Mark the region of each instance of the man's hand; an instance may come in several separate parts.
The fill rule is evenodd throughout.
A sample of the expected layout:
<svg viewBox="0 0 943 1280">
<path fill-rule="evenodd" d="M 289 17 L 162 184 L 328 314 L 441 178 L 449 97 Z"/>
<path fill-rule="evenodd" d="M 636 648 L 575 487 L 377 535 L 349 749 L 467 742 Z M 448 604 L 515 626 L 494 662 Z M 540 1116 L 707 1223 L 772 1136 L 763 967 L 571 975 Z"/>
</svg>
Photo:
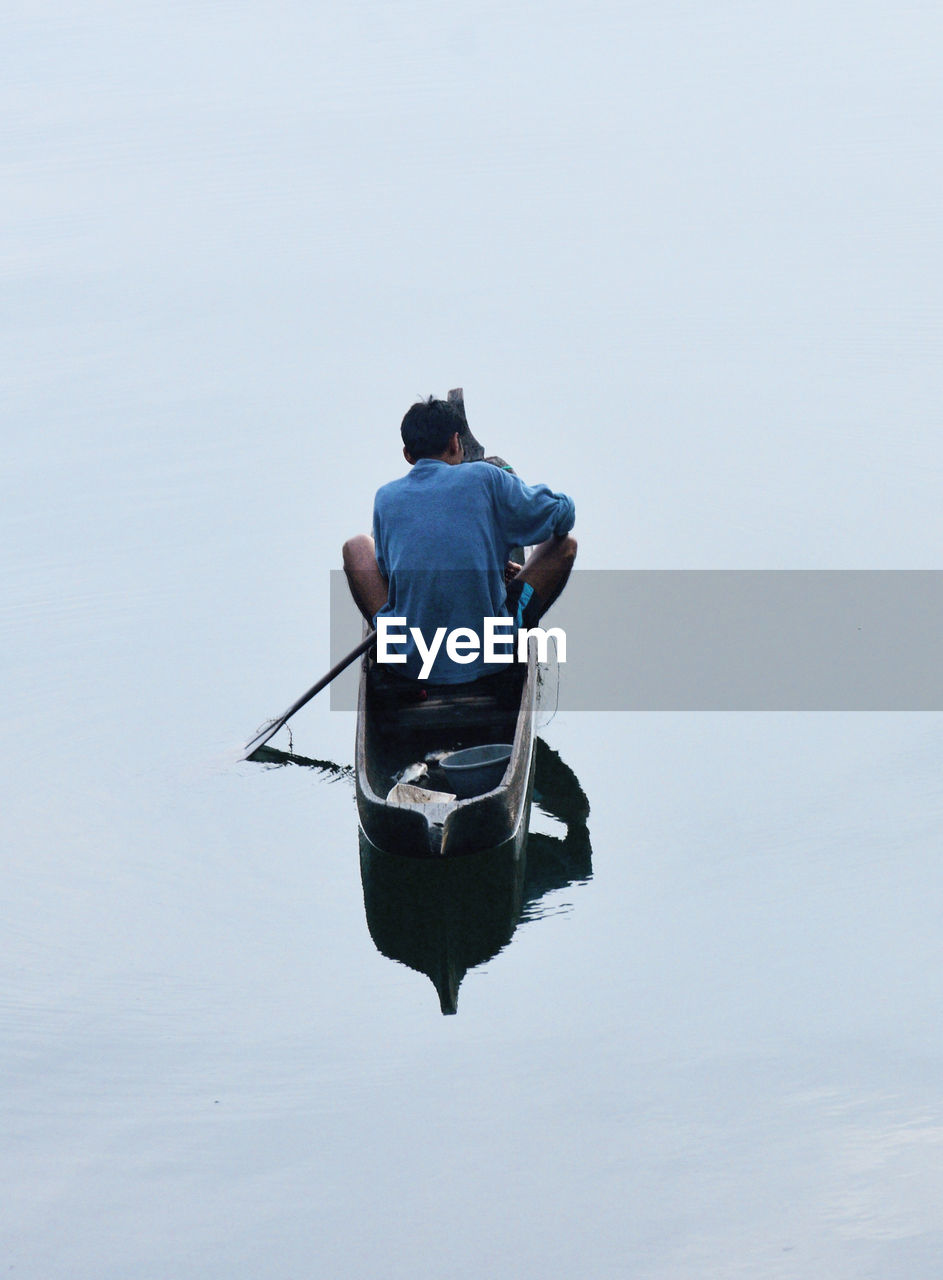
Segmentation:
<svg viewBox="0 0 943 1280">
<path fill-rule="evenodd" d="M 508 560 L 505 567 L 504 574 L 504 579 L 507 586 L 516 576 L 522 570 L 523 566 L 511 560 Z"/>
</svg>

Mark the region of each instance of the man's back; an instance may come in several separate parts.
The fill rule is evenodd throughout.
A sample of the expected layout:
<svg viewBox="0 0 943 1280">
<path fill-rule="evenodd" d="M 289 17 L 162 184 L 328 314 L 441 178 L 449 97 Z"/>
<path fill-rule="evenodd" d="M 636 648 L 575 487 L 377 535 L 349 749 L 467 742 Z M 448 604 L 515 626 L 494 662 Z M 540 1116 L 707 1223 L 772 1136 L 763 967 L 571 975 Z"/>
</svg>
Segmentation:
<svg viewBox="0 0 943 1280">
<path fill-rule="evenodd" d="M 437 628 L 467 627 L 481 635 L 483 617 L 507 616 L 504 568 L 510 549 L 567 533 L 574 523 L 573 501 L 542 486 L 528 486 L 509 473 L 483 462 L 451 465 L 438 458 L 418 458 L 407 475 L 382 487 L 376 495 L 373 520 L 377 565 L 389 584 L 388 600 L 378 616 L 406 617 L 408 626 L 418 626 L 428 643 Z M 432 670 L 432 681 L 454 684 L 471 680 L 488 670 L 480 659 L 465 665 L 454 664 L 441 651 Z M 406 647 L 407 665 L 398 669 L 411 676 L 418 675 L 420 660 L 413 642 Z"/>
</svg>

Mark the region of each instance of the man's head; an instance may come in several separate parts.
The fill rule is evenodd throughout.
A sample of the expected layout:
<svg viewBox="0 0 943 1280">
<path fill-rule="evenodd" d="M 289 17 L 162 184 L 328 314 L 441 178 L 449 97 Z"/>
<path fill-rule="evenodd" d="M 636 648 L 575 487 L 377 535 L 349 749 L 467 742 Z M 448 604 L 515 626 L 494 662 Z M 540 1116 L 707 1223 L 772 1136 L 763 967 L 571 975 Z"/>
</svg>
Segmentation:
<svg viewBox="0 0 943 1280">
<path fill-rule="evenodd" d="M 462 462 L 463 452 L 458 436 L 463 424 L 459 415 L 448 402 L 431 397 L 412 405 L 402 420 L 401 429 L 405 457 L 411 464 L 422 458 L 437 458 L 450 462 Z"/>
</svg>

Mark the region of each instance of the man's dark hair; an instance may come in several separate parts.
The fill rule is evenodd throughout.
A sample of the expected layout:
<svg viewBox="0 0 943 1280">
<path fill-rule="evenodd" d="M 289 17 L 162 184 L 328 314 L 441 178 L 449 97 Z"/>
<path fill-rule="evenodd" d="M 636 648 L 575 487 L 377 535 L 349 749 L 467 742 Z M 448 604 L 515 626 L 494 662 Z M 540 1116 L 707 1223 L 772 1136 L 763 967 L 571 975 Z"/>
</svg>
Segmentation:
<svg viewBox="0 0 943 1280">
<path fill-rule="evenodd" d="M 460 433 L 463 425 L 460 416 L 448 402 L 430 397 L 426 400 L 420 401 L 412 405 L 403 418 L 401 426 L 401 434 L 404 446 L 413 459 L 438 456 L 445 452 L 451 438 L 456 432 Z"/>
</svg>

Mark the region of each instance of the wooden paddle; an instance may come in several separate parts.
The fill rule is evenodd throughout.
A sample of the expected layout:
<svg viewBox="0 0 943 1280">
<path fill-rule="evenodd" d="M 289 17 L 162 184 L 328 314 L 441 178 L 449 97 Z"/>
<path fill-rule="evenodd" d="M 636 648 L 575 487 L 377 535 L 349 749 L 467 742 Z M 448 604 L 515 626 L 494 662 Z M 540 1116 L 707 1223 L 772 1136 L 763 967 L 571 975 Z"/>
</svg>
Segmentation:
<svg viewBox="0 0 943 1280">
<path fill-rule="evenodd" d="M 448 391 L 447 400 L 459 417 L 463 427 L 458 434 L 463 447 L 466 462 L 481 460 L 485 457 L 484 448 L 474 436 L 469 427 L 464 406 L 463 388 L 456 388 Z"/>
<path fill-rule="evenodd" d="M 353 650 L 326 673 L 322 678 L 291 705 L 281 717 L 266 723 L 263 727 L 246 745 L 240 759 L 247 760 L 273 736 L 299 710 L 332 681 L 358 657 L 368 650 L 376 639 L 376 631 L 372 630 Z"/>
<path fill-rule="evenodd" d="M 462 426 L 459 432 L 459 438 L 464 450 L 464 462 L 471 462 L 483 460 L 504 470 L 516 474 L 514 468 L 501 457 L 497 455 L 486 455 L 483 447 L 470 430 L 466 415 L 462 388 L 455 388 L 448 392 L 447 400 L 459 416 Z"/>
</svg>

